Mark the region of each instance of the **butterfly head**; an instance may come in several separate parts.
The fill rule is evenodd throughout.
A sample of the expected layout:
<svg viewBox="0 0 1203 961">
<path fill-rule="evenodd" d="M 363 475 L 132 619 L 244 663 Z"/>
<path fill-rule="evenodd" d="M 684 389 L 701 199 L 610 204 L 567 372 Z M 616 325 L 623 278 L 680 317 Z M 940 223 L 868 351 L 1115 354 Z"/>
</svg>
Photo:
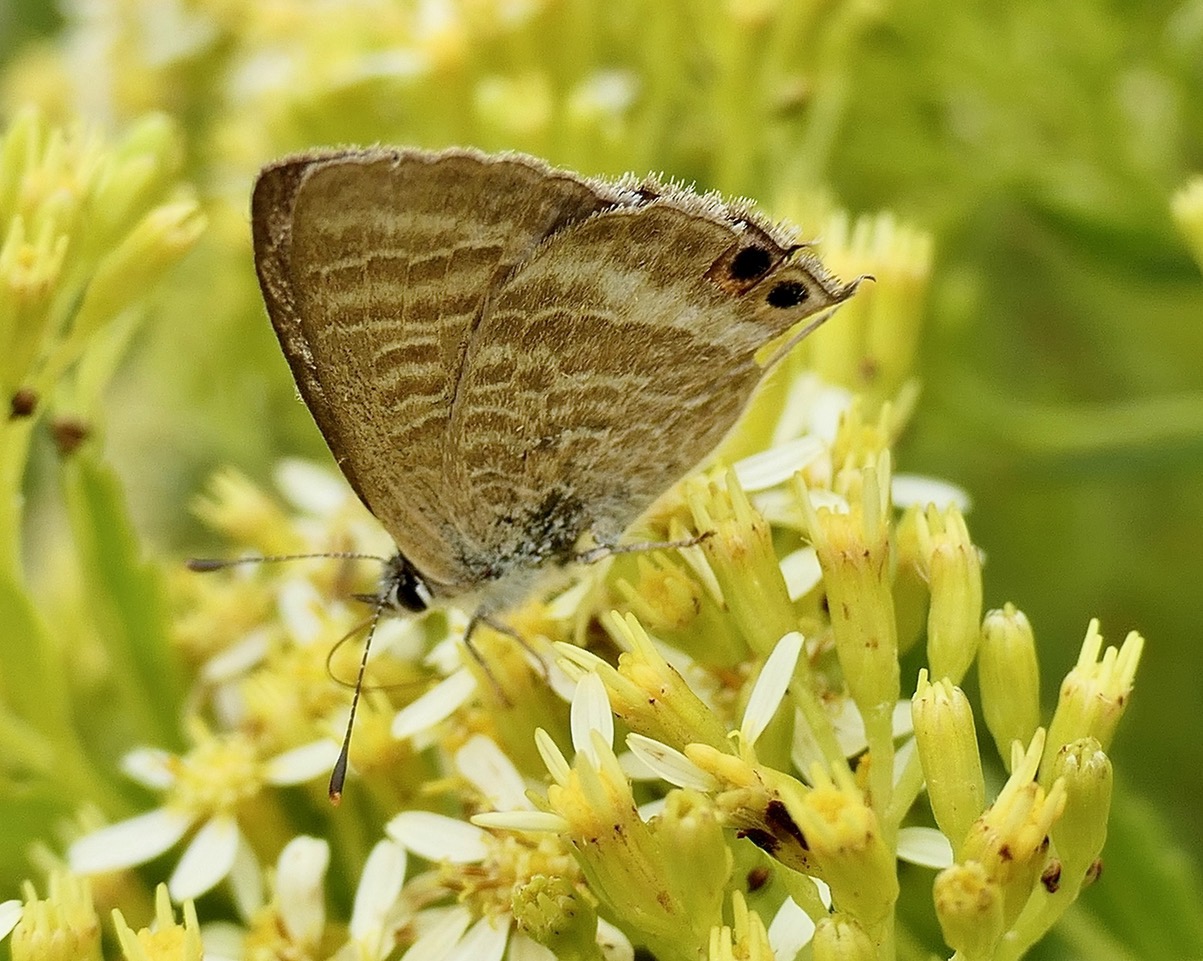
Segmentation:
<svg viewBox="0 0 1203 961">
<path fill-rule="evenodd" d="M 424 611 L 430 607 L 434 599 L 432 592 L 421 574 L 403 554 L 397 553 L 387 561 L 381 577 L 378 600 L 382 607 L 398 612 L 418 613 Z"/>
</svg>

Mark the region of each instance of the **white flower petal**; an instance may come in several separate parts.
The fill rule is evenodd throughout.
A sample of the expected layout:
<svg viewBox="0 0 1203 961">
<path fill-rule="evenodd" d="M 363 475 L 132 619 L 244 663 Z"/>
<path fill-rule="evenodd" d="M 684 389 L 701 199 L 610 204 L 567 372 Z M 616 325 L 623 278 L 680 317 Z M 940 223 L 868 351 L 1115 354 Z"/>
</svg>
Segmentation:
<svg viewBox="0 0 1203 961">
<path fill-rule="evenodd" d="M 225 921 L 204 922 L 200 930 L 203 944 L 203 961 L 241 961 L 245 956 L 245 948 L 247 937 L 246 929 L 236 923 Z"/>
<path fill-rule="evenodd" d="M 247 706 L 244 692 L 240 685 L 230 684 L 220 684 L 211 688 L 211 703 L 215 718 L 219 725 L 225 728 L 230 729 L 241 727 L 247 717 Z"/>
<path fill-rule="evenodd" d="M 415 920 L 421 933 L 403 957 L 403 961 L 444 961 L 461 940 L 471 921 L 471 913 L 467 908 L 460 906 L 448 909 L 434 909 L 421 912 Z M 431 918 L 435 920 L 426 926 L 425 920 Z"/>
<path fill-rule="evenodd" d="M 779 485 L 807 466 L 813 460 L 823 455 L 826 449 L 824 444 L 817 436 L 805 436 L 784 442 L 738 461 L 734 466 L 737 479 L 744 491 L 749 493 L 763 490 Z"/>
<path fill-rule="evenodd" d="M 419 662 L 425 653 L 427 644 L 427 637 L 424 623 L 426 619 L 419 617 L 389 617 L 378 620 L 369 657 L 373 660 L 387 652 L 401 660 L 409 662 Z"/>
<path fill-rule="evenodd" d="M 176 844 L 193 824 L 195 819 L 191 814 L 172 809 L 158 808 L 146 813 L 97 830 L 79 839 L 70 846 L 67 857 L 72 870 L 80 874 L 92 874 L 117 870 L 144 863 L 162 854 Z"/>
<path fill-rule="evenodd" d="M 329 843 L 323 839 L 301 835 L 291 840 L 278 856 L 275 882 L 277 909 L 284 932 L 294 944 L 317 947 L 325 926 L 325 901 L 324 882 L 330 858 Z"/>
<path fill-rule="evenodd" d="M 487 856 L 490 837 L 486 831 L 467 822 L 426 811 L 407 811 L 399 814 L 386 824 L 385 833 L 407 849 L 432 862 L 447 861 L 454 863 L 470 863 L 483 860 Z"/>
<path fill-rule="evenodd" d="M 515 932 L 510 941 L 509 949 L 507 957 L 509 961 L 557 961 L 557 957 L 550 949 L 519 932 Z"/>
<path fill-rule="evenodd" d="M 349 929 L 352 936 L 377 956 L 384 957 L 388 952 L 383 950 L 386 937 L 391 937 L 392 931 L 386 929 L 386 923 L 400 895 L 406 873 L 407 857 L 404 847 L 389 840 L 382 840 L 373 847 L 364 866 L 356 892 Z"/>
<path fill-rule="evenodd" d="M 264 767 L 264 778 L 268 783 L 279 786 L 302 784 L 324 774 L 329 774 L 339 755 L 340 747 L 333 739 L 323 739 L 294 748 L 268 760 Z"/>
<path fill-rule="evenodd" d="M 567 833 L 570 823 L 560 815 L 549 812 L 526 810 L 519 811 L 487 812 L 474 815 L 470 822 L 480 827 L 527 832 Z"/>
<path fill-rule="evenodd" d="M 825 705 L 838 744 L 846 757 L 856 757 L 867 748 L 867 738 L 863 720 L 854 702 L 846 697 L 832 700 Z M 826 766 L 821 752 L 804 718 L 797 713 L 791 759 L 798 771 L 807 772 L 816 761 Z M 895 706 L 892 718 L 893 737 L 905 737 L 911 725 L 909 701 L 901 700 Z"/>
<path fill-rule="evenodd" d="M 296 644 L 305 646 L 318 639 L 322 632 L 324 603 L 315 585 L 306 579 L 292 577 L 282 582 L 277 595 L 277 605 L 279 616 L 288 634 Z"/>
<path fill-rule="evenodd" d="M 241 837 L 237 823 L 232 817 L 217 815 L 204 824 L 189 843 L 168 882 L 168 890 L 175 903 L 196 898 L 210 890 L 228 875 L 234 863 Z"/>
<path fill-rule="evenodd" d="M 441 675 L 448 676 L 463 666 L 465 654 L 463 640 L 470 622 L 469 616 L 457 608 L 444 608 L 446 627 L 445 635 L 432 646 L 422 661 L 425 666 L 429 667 Z"/>
<path fill-rule="evenodd" d="M 848 514 L 852 510 L 846 498 L 832 491 L 824 489 L 807 489 L 807 495 L 815 510 L 825 509 L 837 514 Z"/>
<path fill-rule="evenodd" d="M 721 586 L 701 547 L 695 545 L 678 549 L 678 555 L 690 568 L 700 583 L 719 607 L 725 607 L 725 602 Z"/>
<path fill-rule="evenodd" d="M 509 917 L 496 919 L 486 916 L 477 921 L 465 934 L 456 946 L 446 957 L 446 961 L 500 961 L 504 955 L 509 935 Z"/>
<path fill-rule="evenodd" d="M 8 936 L 20 920 L 23 912 L 23 903 L 15 898 L 0 903 L 0 940 Z"/>
<path fill-rule="evenodd" d="M 787 897 L 775 915 L 769 926 L 768 937 L 775 961 L 793 961 L 804 946 L 811 942 L 815 929 L 815 924 L 808 914 L 791 899 Z"/>
<path fill-rule="evenodd" d="M 856 756 L 867 748 L 867 738 L 863 718 L 851 698 L 845 697 L 836 704 L 827 704 L 828 712 L 831 716 L 833 729 L 837 740 L 846 757 Z"/>
<path fill-rule="evenodd" d="M 612 924 L 599 917 L 597 921 L 596 941 L 601 951 L 604 961 L 634 961 L 634 950 L 630 941 L 622 931 Z"/>
<path fill-rule="evenodd" d="M 662 814 L 667 806 L 667 797 L 662 797 L 638 806 L 637 811 L 641 821 L 645 823 Z"/>
<path fill-rule="evenodd" d="M 682 752 L 653 739 L 634 732 L 627 736 L 626 742 L 633 755 L 665 781 L 678 787 L 691 788 L 704 792 L 717 790 L 719 784 L 715 778 L 688 759 Z"/>
<path fill-rule="evenodd" d="M 612 745 L 614 734 L 613 715 L 604 685 L 599 675 L 592 672 L 580 678 L 570 709 L 570 726 L 573 745 L 576 751 L 586 756 L 596 769 L 601 763 L 592 742 L 592 732 L 597 731 L 606 743 Z"/>
<path fill-rule="evenodd" d="M 547 673 L 547 684 L 551 691 L 566 704 L 570 704 L 575 692 L 577 680 L 566 671 L 559 658 L 544 665 Z"/>
<path fill-rule="evenodd" d="M 311 462 L 296 458 L 285 458 L 278 463 L 274 472 L 274 481 L 276 486 L 289 502 L 300 510 L 319 517 L 326 517 L 340 510 L 351 501 L 351 493 L 345 482 L 333 472 Z"/>
<path fill-rule="evenodd" d="M 397 713 L 392 722 L 392 735 L 398 739 L 404 739 L 433 727 L 450 716 L 471 697 L 476 690 L 476 679 L 468 668 L 460 668 Z"/>
<path fill-rule="evenodd" d="M 630 750 L 626 750 L 617 756 L 618 763 L 624 774 L 632 781 L 645 781 L 660 780 L 660 775 Z"/>
<path fill-rule="evenodd" d="M 265 659 L 270 643 L 270 631 L 265 627 L 250 632 L 241 640 L 231 645 L 205 662 L 200 672 L 201 679 L 210 684 L 218 684 L 241 676 Z"/>
<path fill-rule="evenodd" d="M 550 735 L 542 727 L 535 730 L 535 739 L 536 747 L 553 780 L 558 784 L 562 786 L 567 783 L 571 772 L 571 768 L 566 759 Z"/>
<path fill-rule="evenodd" d="M 794 631 L 786 634 L 778 641 L 762 668 L 752 689 L 741 725 L 741 734 L 746 744 L 754 744 L 768 725 L 779 708 L 793 674 L 805 641 L 800 633 Z"/>
<path fill-rule="evenodd" d="M 265 903 L 263 870 L 254 852 L 244 838 L 240 838 L 234 861 L 229 874 L 229 883 L 236 908 L 240 916 L 249 922 Z"/>
<path fill-rule="evenodd" d="M 897 855 L 900 860 L 921 866 L 941 870 L 953 865 L 953 852 L 951 844 L 946 836 L 936 829 L 928 827 L 908 826 L 900 829 L 898 833 Z"/>
<path fill-rule="evenodd" d="M 771 526 L 800 531 L 802 520 L 796 496 L 793 491 L 783 486 L 755 493 L 750 498 L 752 504 Z"/>
<path fill-rule="evenodd" d="M 817 555 L 816 549 L 811 545 L 792 552 L 781 559 L 779 565 L 786 583 L 790 601 L 796 601 L 811 592 L 822 581 L 822 570 Z"/>
<path fill-rule="evenodd" d="M 553 620 L 562 621 L 568 620 L 575 616 L 589 594 L 596 586 L 589 577 L 581 577 L 570 586 L 554 597 L 544 605 L 545 614 Z"/>
<path fill-rule="evenodd" d="M 815 434 L 830 446 L 835 441 L 843 414 L 855 403 L 855 395 L 846 389 L 832 385 L 823 385 L 816 395 L 810 410 L 809 431 Z"/>
<path fill-rule="evenodd" d="M 914 730 L 912 705 L 910 699 L 901 699 L 896 704 L 892 714 L 892 735 L 895 740 L 912 734 Z"/>
<path fill-rule="evenodd" d="M 122 772 L 133 781 L 153 790 L 162 791 L 171 787 L 177 780 L 174 766 L 175 756 L 170 752 L 157 748 L 143 747 L 129 751 L 121 758 L 120 765 Z"/>
<path fill-rule="evenodd" d="M 915 474 L 895 473 L 891 480 L 891 498 L 894 506 L 903 509 L 913 506 L 924 507 L 931 503 L 942 511 L 954 505 L 962 513 L 968 513 L 973 503 L 967 491 L 945 480 Z"/>
<path fill-rule="evenodd" d="M 800 710 L 795 710 L 794 734 L 791 749 L 790 761 L 793 766 L 799 772 L 809 772 L 815 763 L 825 764 L 823 753 L 808 724 L 805 717 Z"/>
<path fill-rule="evenodd" d="M 498 810 L 529 809 L 533 806 L 526 795 L 527 786 L 524 779 L 513 763 L 493 740 L 482 735 L 474 735 L 455 754 L 455 764 L 460 773 L 483 794 L 491 807 Z"/>
<path fill-rule="evenodd" d="M 778 444 L 809 432 L 811 412 L 816 398 L 824 387 L 821 379 L 813 373 L 806 372 L 790 378 L 783 396 L 775 412 L 776 419 L 770 443 Z"/>
</svg>

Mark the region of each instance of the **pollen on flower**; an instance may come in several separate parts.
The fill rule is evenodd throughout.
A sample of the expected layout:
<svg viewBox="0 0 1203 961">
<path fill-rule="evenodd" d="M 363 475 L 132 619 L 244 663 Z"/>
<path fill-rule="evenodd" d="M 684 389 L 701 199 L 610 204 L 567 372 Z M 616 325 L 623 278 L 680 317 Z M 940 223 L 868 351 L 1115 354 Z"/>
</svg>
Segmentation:
<svg viewBox="0 0 1203 961">
<path fill-rule="evenodd" d="M 202 953 L 199 925 L 194 904 L 191 900 L 185 902 L 183 909 L 183 923 L 176 923 L 166 885 L 158 885 L 155 898 L 155 922 L 153 926 L 134 931 L 129 927 L 120 911 L 114 910 L 114 923 L 123 954 L 128 961 L 201 961 Z"/>
<path fill-rule="evenodd" d="M 256 795 L 262 789 L 264 772 L 256 745 L 248 738 L 237 733 L 224 736 L 206 736 L 187 754 L 177 760 L 177 779 L 171 793 L 172 802 L 187 810 L 197 812 L 229 812 L 241 802 Z"/>
<path fill-rule="evenodd" d="M 470 904 L 480 915 L 502 917 L 511 914 L 512 901 L 520 887 L 541 876 L 559 878 L 569 885 L 577 884 L 582 876 L 579 866 L 558 838 L 545 835 L 534 837 L 508 835 L 493 838 L 488 845 L 488 854 L 483 861 L 463 864 L 444 863 L 439 870 L 440 881 L 449 890 L 456 893 L 461 902 Z"/>
</svg>

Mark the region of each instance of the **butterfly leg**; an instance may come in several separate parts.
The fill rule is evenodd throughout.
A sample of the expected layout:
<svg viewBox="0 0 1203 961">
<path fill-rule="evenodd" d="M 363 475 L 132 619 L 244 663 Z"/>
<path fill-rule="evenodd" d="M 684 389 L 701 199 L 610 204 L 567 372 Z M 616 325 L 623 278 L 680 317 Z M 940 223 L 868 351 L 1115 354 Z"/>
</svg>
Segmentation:
<svg viewBox="0 0 1203 961">
<path fill-rule="evenodd" d="M 497 618 L 494 612 L 482 607 L 471 616 L 464 637 L 465 647 L 487 676 L 492 686 L 508 708 L 512 703 L 478 647 L 473 642 L 472 637 L 479 625 L 484 624 L 497 632 L 513 639 L 528 653 L 537 665 L 542 676 L 545 681 L 549 679 L 548 667 L 543 659 L 531 646 L 525 637 L 514 628 Z"/>
<path fill-rule="evenodd" d="M 658 550 L 687 548 L 700 544 L 712 535 L 713 531 L 705 531 L 693 537 L 670 541 L 646 542 L 620 545 L 602 544 L 576 554 L 573 558 L 576 563 L 591 564 L 607 557 L 630 553 L 639 553 Z"/>
</svg>

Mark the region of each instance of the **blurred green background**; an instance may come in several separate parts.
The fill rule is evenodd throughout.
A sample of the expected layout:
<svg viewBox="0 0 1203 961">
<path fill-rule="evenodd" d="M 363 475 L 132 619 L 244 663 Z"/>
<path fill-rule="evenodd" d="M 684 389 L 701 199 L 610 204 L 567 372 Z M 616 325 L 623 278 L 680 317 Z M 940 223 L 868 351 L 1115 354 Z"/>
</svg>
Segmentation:
<svg viewBox="0 0 1203 961">
<path fill-rule="evenodd" d="M 1149 639 L 1132 706 L 1113 751 L 1119 792 L 1104 881 L 1083 897 L 1117 939 L 1131 957 L 1203 957 L 1198 867 L 1203 860 L 1203 658 L 1203 276 L 1171 214 L 1171 197 L 1203 167 L 1203 2 L 798 2 L 604 2 L 238 3 L 233 0 L 100 0 L 59 10 L 39 0 L 0 4 L 0 88 L 5 119 L 26 102 L 114 130 L 148 110 L 166 110 L 183 129 L 187 169 L 212 218 L 209 233 L 163 289 L 111 393 L 103 424 L 107 451 L 127 485 L 144 536 L 168 557 L 206 546 L 187 506 L 212 470 L 229 462 L 264 480 L 280 455 L 325 451 L 292 386 L 254 288 L 245 205 L 255 168 L 278 154 L 319 144 L 384 142 L 522 149 L 591 174 L 654 171 L 759 200 L 771 212 L 800 220 L 836 205 L 857 213 L 885 210 L 934 237 L 935 253 L 917 369 L 924 393 L 898 456 L 899 468 L 953 479 L 975 498 L 969 526 L 986 555 L 986 605 L 1015 602 L 1035 625 L 1050 704 L 1093 615 L 1111 644 L 1136 628 Z M 43 450 L 28 479 L 35 502 L 53 512 L 52 457 Z"/>
</svg>

